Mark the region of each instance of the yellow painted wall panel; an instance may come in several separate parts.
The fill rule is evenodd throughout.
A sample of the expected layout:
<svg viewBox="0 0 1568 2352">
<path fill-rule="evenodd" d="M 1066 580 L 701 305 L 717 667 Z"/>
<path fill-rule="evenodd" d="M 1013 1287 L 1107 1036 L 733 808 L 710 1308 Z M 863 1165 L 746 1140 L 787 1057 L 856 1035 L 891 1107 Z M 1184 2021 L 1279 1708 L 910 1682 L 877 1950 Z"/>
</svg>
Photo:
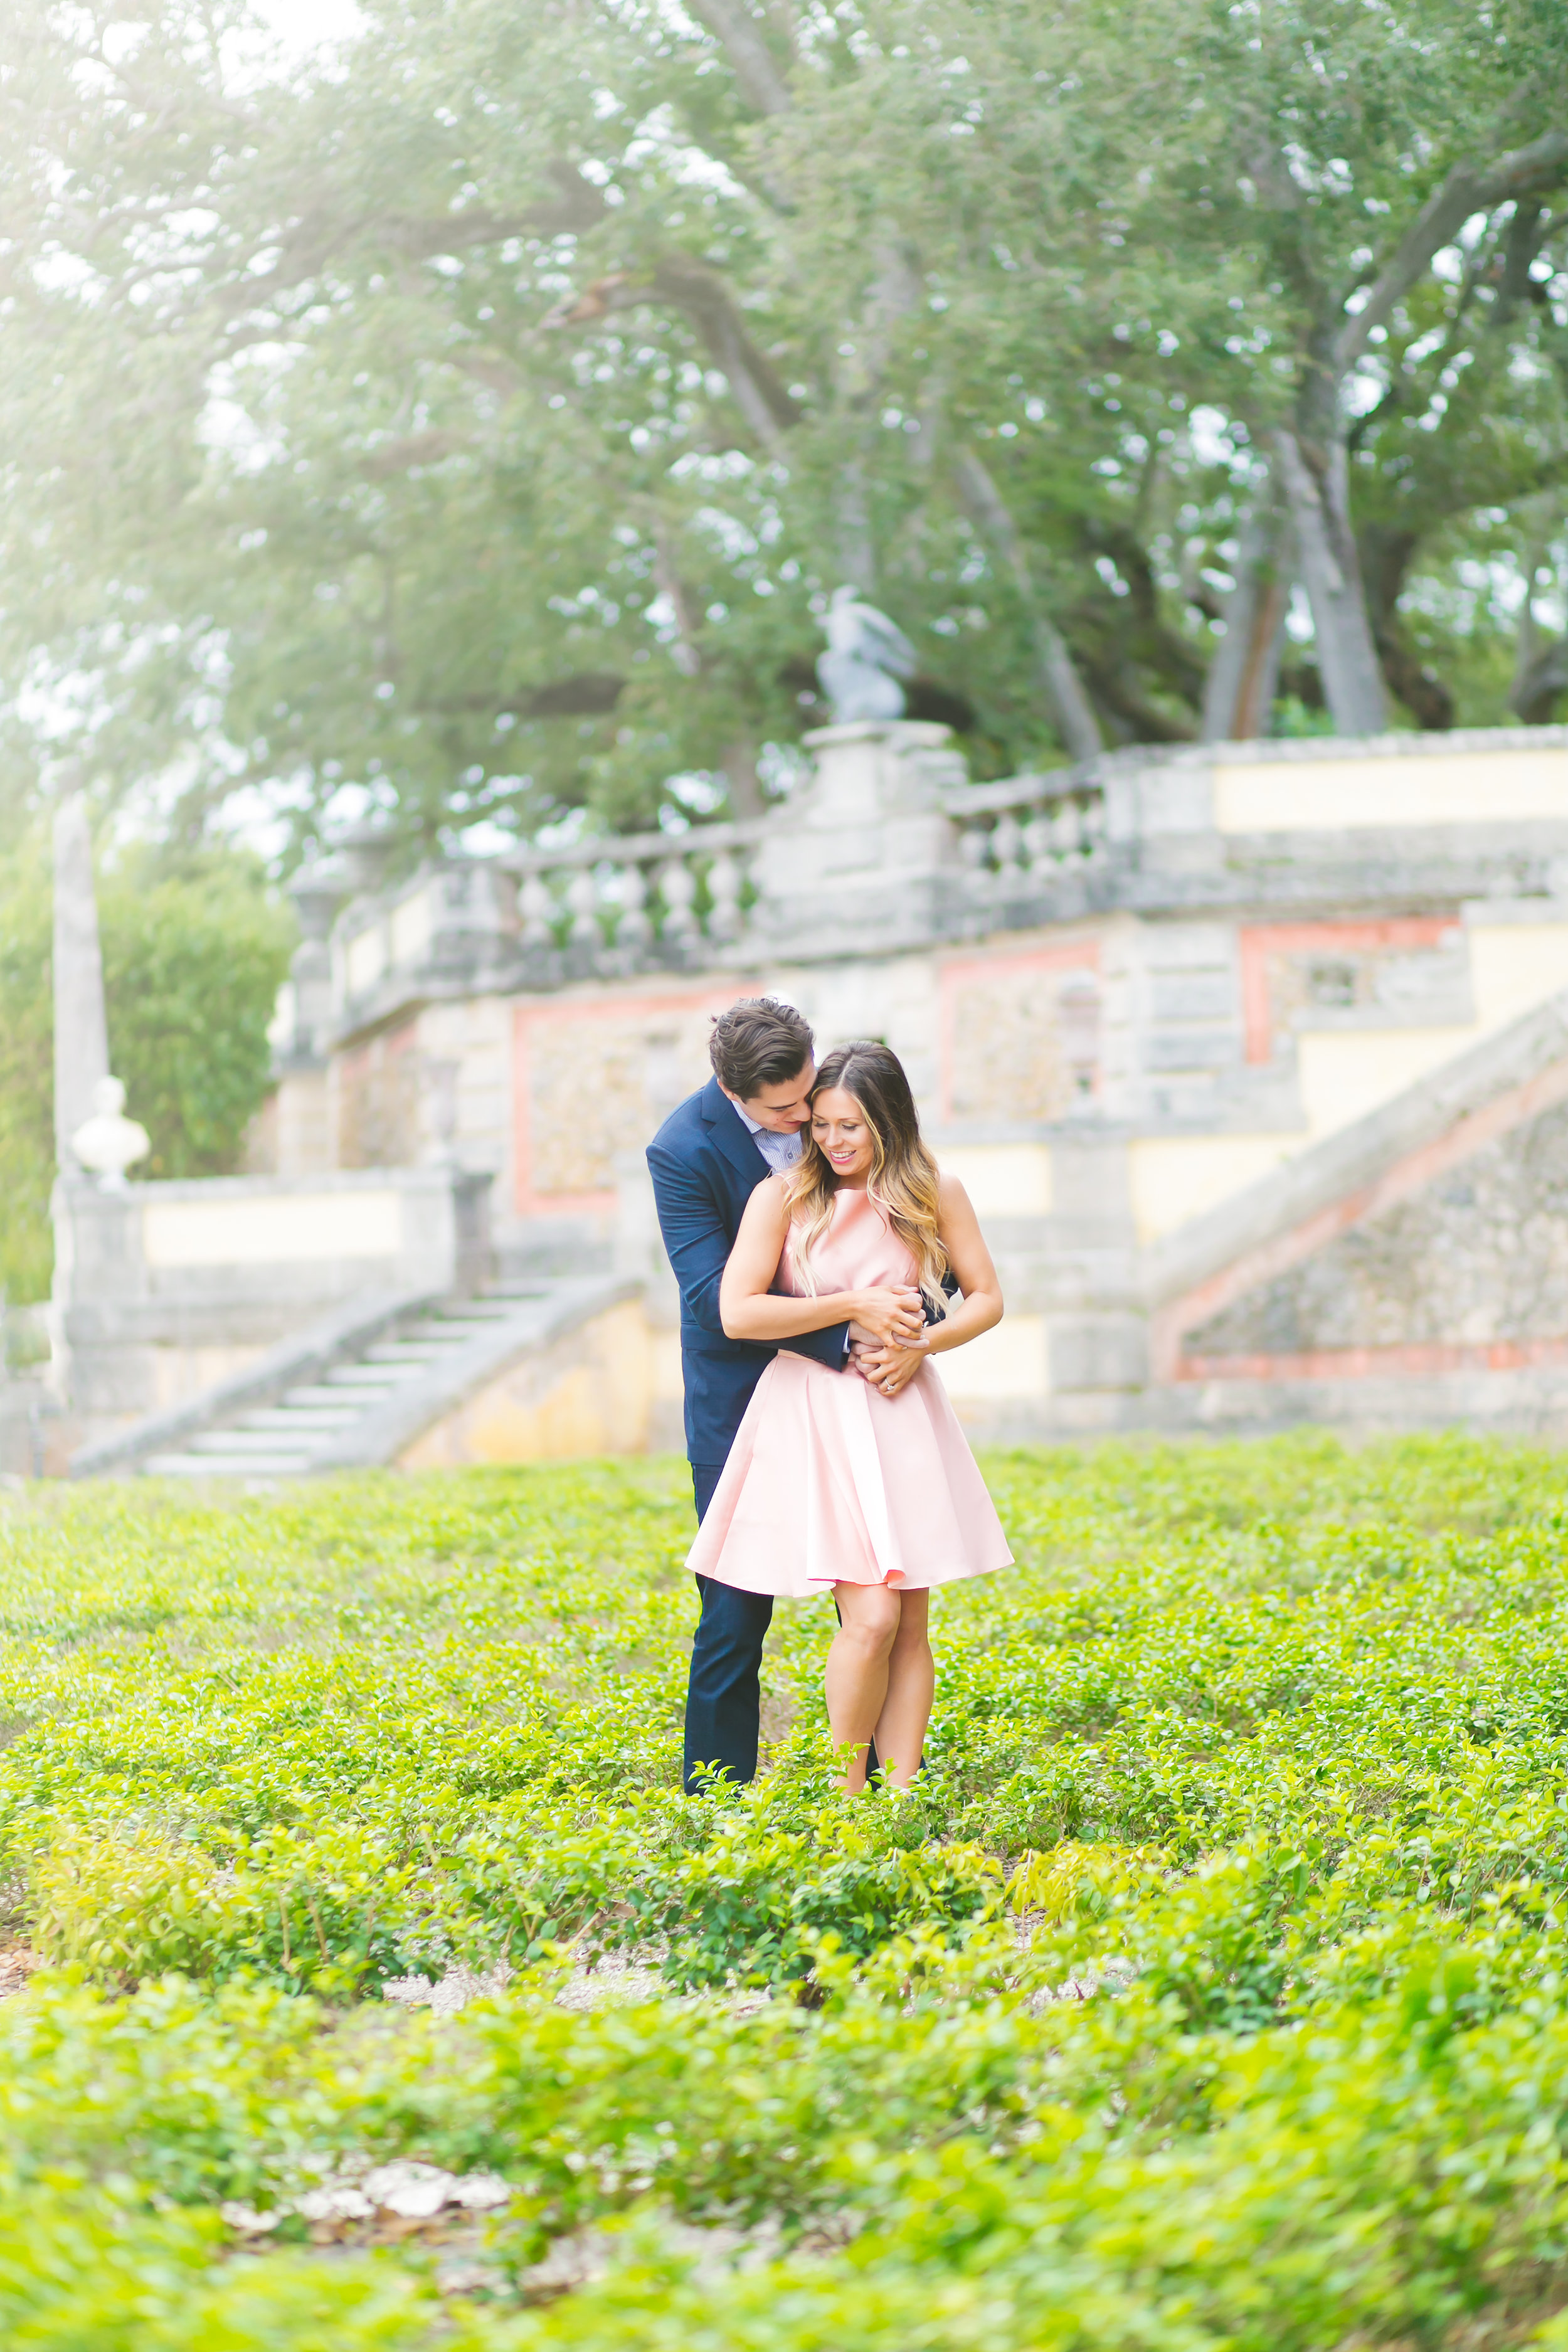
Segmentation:
<svg viewBox="0 0 1568 2352">
<path fill-rule="evenodd" d="M 1214 771 L 1215 822 L 1220 833 L 1242 834 L 1481 824 L 1568 817 L 1568 750 L 1533 748 L 1306 761 L 1217 763 Z"/>
<path fill-rule="evenodd" d="M 394 1257 L 403 1251 L 402 1195 L 391 1188 L 384 1192 L 330 1192 L 245 1198 L 149 1202 L 142 1208 L 142 1245 L 147 1265 L 155 1268 L 300 1263 L 337 1258 Z"/>
<path fill-rule="evenodd" d="M 962 1420 L 967 1402 L 977 1406 L 1042 1400 L 1048 1390 L 1046 1324 L 1043 1316 L 1024 1314 L 1005 1318 L 1002 1324 L 960 1349 L 931 1360 Z"/>
<path fill-rule="evenodd" d="M 1211 1209 L 1277 1167 L 1298 1148 L 1300 1139 L 1288 1135 L 1226 1135 L 1136 1139 L 1129 1147 L 1130 1181 L 1135 1227 L 1140 1242 L 1152 1243 Z"/>
<path fill-rule="evenodd" d="M 938 1155 L 942 1171 L 954 1176 L 963 1184 L 978 1216 L 1048 1215 L 1052 1206 L 1050 1154 L 1048 1146 L 1030 1143 L 943 1148 Z"/>
</svg>

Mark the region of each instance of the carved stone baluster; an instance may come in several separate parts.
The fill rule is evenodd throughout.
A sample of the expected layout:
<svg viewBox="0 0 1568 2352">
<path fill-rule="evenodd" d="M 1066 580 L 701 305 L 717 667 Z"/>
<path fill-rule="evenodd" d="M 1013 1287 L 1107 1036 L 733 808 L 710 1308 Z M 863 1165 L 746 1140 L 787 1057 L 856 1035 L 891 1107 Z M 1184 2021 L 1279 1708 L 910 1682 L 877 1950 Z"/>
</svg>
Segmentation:
<svg viewBox="0 0 1568 2352">
<path fill-rule="evenodd" d="M 632 863 L 617 872 L 616 892 L 620 910 L 616 937 L 618 945 L 638 946 L 647 941 L 652 930 L 647 909 L 648 892 L 647 877 L 641 866 Z"/>
<path fill-rule="evenodd" d="M 990 861 L 992 839 L 991 832 L 982 824 L 976 824 L 964 831 L 960 837 L 959 847 L 963 863 L 970 874 L 978 878 L 986 875 Z"/>
<path fill-rule="evenodd" d="M 1023 829 L 1015 812 L 1004 811 L 999 816 L 992 835 L 992 845 L 998 870 L 997 881 L 1004 887 L 1016 886 L 1023 877 Z"/>
<path fill-rule="evenodd" d="M 565 902 L 572 918 L 568 937 L 573 945 L 603 946 L 603 932 L 597 918 L 599 893 L 597 878 L 592 867 L 582 866 L 573 872 L 566 887 Z"/>
<path fill-rule="evenodd" d="M 1037 808 L 1030 814 L 1028 821 L 1023 827 L 1023 845 L 1031 877 L 1037 879 L 1047 879 L 1054 873 L 1057 863 L 1050 813 L 1045 808 Z"/>
<path fill-rule="evenodd" d="M 533 868 L 525 875 L 519 892 L 519 910 L 521 920 L 521 940 L 525 947 L 547 946 L 553 943 L 553 926 L 557 912 L 556 903 L 543 872 Z"/>
<path fill-rule="evenodd" d="M 659 883 L 665 907 L 663 935 L 669 939 L 683 940 L 695 935 L 698 928 L 693 904 L 697 891 L 697 882 L 682 857 L 675 857 L 666 863 L 659 870 Z"/>
<path fill-rule="evenodd" d="M 1098 793 L 1081 805 L 1082 854 L 1091 859 L 1102 853 L 1107 838 L 1108 821 L 1106 803 L 1103 794 Z"/>
<path fill-rule="evenodd" d="M 1051 825 L 1058 856 L 1063 862 L 1077 856 L 1080 849 L 1081 836 L 1080 813 L 1077 802 L 1068 797 L 1061 803 Z"/>
<path fill-rule="evenodd" d="M 721 850 L 712 863 L 707 878 L 711 904 L 708 925 L 709 935 L 716 940 L 731 940 L 738 937 L 742 929 L 740 900 L 743 881 L 743 869 L 731 851 Z"/>
</svg>

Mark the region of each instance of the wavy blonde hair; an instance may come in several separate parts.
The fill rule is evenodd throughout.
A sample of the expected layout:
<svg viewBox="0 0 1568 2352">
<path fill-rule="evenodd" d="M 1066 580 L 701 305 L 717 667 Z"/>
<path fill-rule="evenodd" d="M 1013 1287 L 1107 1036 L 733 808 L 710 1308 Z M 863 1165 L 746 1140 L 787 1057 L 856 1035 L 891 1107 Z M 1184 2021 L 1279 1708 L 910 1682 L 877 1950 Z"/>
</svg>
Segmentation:
<svg viewBox="0 0 1568 2352">
<path fill-rule="evenodd" d="M 907 1076 L 896 1054 L 878 1041 L 861 1041 L 833 1049 L 819 1066 L 810 1096 L 812 1107 L 823 1093 L 838 1087 L 851 1095 L 862 1111 L 870 1136 L 873 1158 L 867 1192 L 914 1259 L 921 1290 L 938 1317 L 947 1312 L 943 1280 L 950 1267 L 938 1231 L 940 1171 L 921 1135 L 918 1116 Z M 807 1129 L 802 1159 L 789 1175 L 786 1196 L 793 1223 L 799 1228 L 794 1262 L 808 1296 L 817 1295 L 809 1255 L 828 1224 L 838 1183 L 835 1171 Z"/>
</svg>

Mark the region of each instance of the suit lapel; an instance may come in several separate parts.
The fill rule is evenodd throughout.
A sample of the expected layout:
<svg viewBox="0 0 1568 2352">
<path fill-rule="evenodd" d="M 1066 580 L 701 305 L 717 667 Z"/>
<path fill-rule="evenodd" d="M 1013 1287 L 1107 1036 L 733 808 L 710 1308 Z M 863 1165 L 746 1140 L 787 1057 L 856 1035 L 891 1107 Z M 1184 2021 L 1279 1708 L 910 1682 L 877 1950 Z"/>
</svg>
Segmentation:
<svg viewBox="0 0 1568 2352">
<path fill-rule="evenodd" d="M 718 1145 L 751 1191 L 769 1171 L 765 1160 L 731 1104 L 720 1087 L 715 1077 L 703 1087 L 700 1098 L 700 1114 Z"/>
</svg>

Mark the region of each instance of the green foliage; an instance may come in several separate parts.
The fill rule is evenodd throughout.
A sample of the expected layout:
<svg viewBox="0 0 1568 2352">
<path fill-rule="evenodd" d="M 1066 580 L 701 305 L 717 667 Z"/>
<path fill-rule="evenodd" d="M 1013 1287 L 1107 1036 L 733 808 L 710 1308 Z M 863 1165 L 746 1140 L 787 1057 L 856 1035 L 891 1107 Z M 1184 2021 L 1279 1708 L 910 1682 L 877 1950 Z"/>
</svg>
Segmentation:
<svg viewBox="0 0 1568 2352">
<path fill-rule="evenodd" d="M 232 1171 L 271 1076 L 268 1033 L 292 942 L 292 923 L 251 860 L 214 851 L 173 860 L 142 853 L 125 857 L 105 879 L 100 920 L 111 1064 L 151 1140 L 151 1153 L 138 1172 L 149 1178 L 205 1177 Z"/>
<path fill-rule="evenodd" d="M 939 1597 L 939 1698 L 923 1782 L 906 1796 L 835 1797 L 818 1696 L 828 1612 L 782 1608 L 764 1672 L 779 1737 L 752 1790 L 688 1800 L 679 1790 L 689 1489 L 674 1464 L 380 1480 L 216 1500 L 149 1488 L 38 1490 L 0 1519 L 0 1865 L 20 1874 L 16 1916 L 52 1968 L 0 2007 L 0 2334 L 18 2346 L 493 2352 L 909 2351 L 1320 2352 L 1323 2344 L 1558 2345 L 1568 2304 L 1568 1970 L 1567 1675 L 1559 1643 L 1568 1472 L 1549 1454 L 1449 1437 L 1345 1449 L 1312 1434 L 1265 1445 L 1005 1454 L 987 1466 L 1020 1566 Z M 398 2158 L 503 2178 L 511 2201 L 443 2268 L 454 2229 L 350 2229 L 325 2260 L 302 2196 Z M 507 1990 L 449 2017 L 375 1999 L 389 1977 L 505 1960 Z M 281 2216 L 270 2236 L 244 2240 L 219 2209 Z"/>
<path fill-rule="evenodd" d="M 157 854 L 138 848 L 122 856 L 100 882 L 100 919 L 111 1065 L 127 1086 L 130 1111 L 148 1130 L 152 1150 L 135 1172 L 146 1178 L 200 1177 L 233 1171 L 249 1123 L 265 1097 L 271 1074 L 267 1029 L 287 965 L 292 927 L 253 860 L 228 853 Z M 0 1289 L 17 1301 L 47 1297 L 52 1256 L 47 1202 L 54 1171 L 50 898 L 47 864 L 31 844 L 0 862 L 0 1177 L 7 1209 L 0 1232 Z"/>
<path fill-rule="evenodd" d="M 132 25 L 104 0 L 70 11 L 26 0 L 0 26 L 0 173 L 7 192 L 0 656 L 0 782 L 15 805 L 34 789 L 33 710 L 81 709 L 85 756 L 127 786 L 183 772 L 194 826 L 234 792 L 260 793 L 307 837 L 350 814 L 344 785 L 398 813 L 408 855 L 477 824 L 528 834 L 574 810 L 636 825 L 670 804 L 753 810 L 819 709 L 813 673 L 824 596 L 845 577 L 879 595 L 913 636 L 925 692 L 960 719 L 978 773 L 1007 772 L 1064 755 L 1041 673 L 1041 621 L 1061 631 L 1107 740 L 1172 741 L 1197 730 L 1216 622 L 1278 425 L 1294 415 L 1310 446 L 1348 429 L 1350 495 L 1371 624 L 1398 715 L 1422 727 L 1551 712 L 1563 606 L 1568 231 L 1556 165 L 1486 195 L 1464 232 L 1394 289 L 1352 365 L 1323 362 L 1447 178 L 1560 131 L 1563 14 L 1552 5 L 1221 0 L 1089 0 L 1055 11 L 1016 0 L 737 0 L 673 11 L 637 0 L 365 2 L 344 65 L 250 67 L 239 102 L 222 21 L 195 0 L 154 0 Z M 1309 653 L 1287 678 L 1286 726 L 1322 703 Z M 980 459 L 996 491 L 991 520 L 965 470 Z"/>
</svg>

